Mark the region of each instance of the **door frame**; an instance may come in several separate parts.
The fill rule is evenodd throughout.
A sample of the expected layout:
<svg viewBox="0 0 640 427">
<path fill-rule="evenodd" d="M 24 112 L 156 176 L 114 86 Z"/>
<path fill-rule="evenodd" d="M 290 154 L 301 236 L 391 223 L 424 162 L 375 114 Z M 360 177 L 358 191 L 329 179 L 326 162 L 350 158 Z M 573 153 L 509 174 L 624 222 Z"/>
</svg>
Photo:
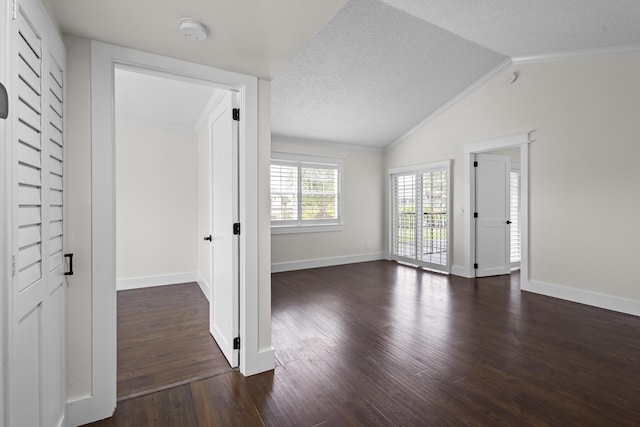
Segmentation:
<svg viewBox="0 0 640 427">
<path fill-rule="evenodd" d="M 465 277 L 472 278 L 476 277 L 473 265 L 475 258 L 475 221 L 472 214 L 475 210 L 475 178 L 473 162 L 476 154 L 484 153 L 505 148 L 520 148 L 520 167 L 521 227 L 521 286 L 529 280 L 529 252 L 528 248 L 529 234 L 528 220 L 529 204 L 528 163 L 530 136 L 532 131 L 520 132 L 522 133 L 513 134 L 466 144 L 463 151 L 464 185 L 464 202 L 466 207 L 465 236 L 465 264 L 464 268 Z"/>
<path fill-rule="evenodd" d="M 199 80 L 219 87 L 238 91 L 241 114 L 239 146 L 240 158 L 240 220 L 243 232 L 240 237 L 240 261 L 242 268 L 240 275 L 240 333 L 242 340 L 240 355 L 240 372 L 245 376 L 274 368 L 274 350 L 267 351 L 260 347 L 259 336 L 259 172 L 257 167 L 259 155 L 258 132 L 258 79 L 254 77 L 95 41 L 91 41 L 91 221 L 92 274 L 91 327 L 91 395 L 68 403 L 69 421 L 83 423 L 111 416 L 116 406 L 116 290 L 115 263 L 115 210 L 114 81 L 113 76 L 115 63 L 174 75 L 180 78 Z"/>
<path fill-rule="evenodd" d="M 10 309 L 9 298 L 9 290 L 7 286 L 0 286 L 0 385 L 0 424 L 4 425 L 8 424 L 7 413 L 5 409 L 5 402 L 9 392 L 6 354 L 8 339 L 8 332 L 7 328 L 9 321 L 8 313 Z M 10 118 L 12 113 L 10 104 L 9 109 L 9 116 L 6 120 L 0 119 L 0 165 L 4 166 L 0 176 L 0 210 L 5 213 L 12 212 L 7 210 L 11 203 L 10 174 L 12 170 L 10 151 L 10 145 L 5 142 L 8 136 L 6 123 Z M 4 220 L 0 222 L 0 283 L 12 283 L 9 268 L 10 245 L 9 232 L 13 219 L 12 214 L 4 215 Z M 2 1 L 0 8 L 0 49 L 4 52 L 9 52 L 9 35 L 10 27 L 8 10 L 9 2 Z M 10 76 L 8 55 L 0 55 L 0 81 L 7 87 L 7 91 L 11 90 L 7 83 Z"/>
</svg>

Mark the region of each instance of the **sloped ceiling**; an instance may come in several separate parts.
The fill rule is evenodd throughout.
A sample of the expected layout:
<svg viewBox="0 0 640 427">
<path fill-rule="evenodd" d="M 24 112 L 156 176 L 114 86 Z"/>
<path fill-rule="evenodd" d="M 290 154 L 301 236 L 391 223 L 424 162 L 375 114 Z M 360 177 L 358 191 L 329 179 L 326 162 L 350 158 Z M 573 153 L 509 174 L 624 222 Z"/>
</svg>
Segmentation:
<svg viewBox="0 0 640 427">
<path fill-rule="evenodd" d="M 636 0 L 450 0 L 351 0 L 320 33 L 316 35 L 273 81 L 272 96 L 272 134 L 307 140 L 319 140 L 382 148 L 388 146 L 475 82 L 509 58 L 638 45 L 640 41 L 640 3 Z"/>
<path fill-rule="evenodd" d="M 511 57 L 520 57 L 635 45 L 640 44 L 640 2 L 636 0 L 462 0 L 451 1 L 430 0 L 382 0 L 383 2 L 434 24 L 459 36 Z"/>
<path fill-rule="evenodd" d="M 62 31 L 66 34 L 98 40 L 273 80 L 272 89 L 272 134 L 308 140 L 319 140 L 382 148 L 393 142 L 497 66 L 511 58 L 608 48 L 631 47 L 640 49 L 640 0 L 276 0 L 186 0 L 176 1 L 130 0 L 93 1 L 83 0 L 43 0 L 54 14 Z M 180 17 L 195 17 L 210 27 L 211 37 L 203 43 L 190 43 L 178 34 L 177 22 Z"/>
<path fill-rule="evenodd" d="M 351 0 L 318 35 L 309 42 L 301 53 L 297 55 L 273 81 L 272 92 L 272 133 L 279 135 L 378 147 L 383 147 L 505 60 L 506 56 L 502 55 L 455 35 L 419 18 L 377 1 L 363 0 Z"/>
</svg>

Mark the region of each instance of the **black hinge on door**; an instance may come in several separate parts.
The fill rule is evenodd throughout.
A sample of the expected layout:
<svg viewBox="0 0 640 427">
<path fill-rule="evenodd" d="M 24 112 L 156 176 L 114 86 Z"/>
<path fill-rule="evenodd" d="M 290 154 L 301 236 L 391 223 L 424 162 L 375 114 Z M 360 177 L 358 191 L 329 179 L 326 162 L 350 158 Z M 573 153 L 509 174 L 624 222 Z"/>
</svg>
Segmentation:
<svg viewBox="0 0 640 427">
<path fill-rule="evenodd" d="M 476 167 L 478 167 L 478 162 L 476 161 L 475 160 L 473 166 Z"/>
<path fill-rule="evenodd" d="M 240 235 L 240 223 L 234 223 L 233 226 L 233 234 L 236 235 Z"/>
<path fill-rule="evenodd" d="M 232 111 L 232 116 L 234 121 L 239 121 L 240 119 L 240 109 L 238 108 L 234 108 Z"/>
<path fill-rule="evenodd" d="M 474 263 L 474 269 L 478 269 L 478 264 L 476 263 Z"/>
<path fill-rule="evenodd" d="M 239 337 L 235 337 L 233 341 L 233 349 L 235 350 L 239 350 L 240 348 L 240 339 Z"/>
<path fill-rule="evenodd" d="M 474 212 L 474 218 L 478 218 L 478 213 L 476 212 Z"/>
</svg>

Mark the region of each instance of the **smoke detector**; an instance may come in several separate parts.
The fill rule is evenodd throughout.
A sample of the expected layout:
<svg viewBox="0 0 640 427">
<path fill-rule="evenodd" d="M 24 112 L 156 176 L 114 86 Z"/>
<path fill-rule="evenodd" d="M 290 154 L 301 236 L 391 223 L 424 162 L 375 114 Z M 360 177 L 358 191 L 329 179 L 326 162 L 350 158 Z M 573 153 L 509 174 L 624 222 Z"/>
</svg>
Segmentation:
<svg viewBox="0 0 640 427">
<path fill-rule="evenodd" d="M 206 39 L 208 32 L 207 27 L 200 22 L 194 19 L 190 18 L 181 18 L 178 23 L 179 29 L 184 38 L 194 41 L 202 41 Z"/>
</svg>

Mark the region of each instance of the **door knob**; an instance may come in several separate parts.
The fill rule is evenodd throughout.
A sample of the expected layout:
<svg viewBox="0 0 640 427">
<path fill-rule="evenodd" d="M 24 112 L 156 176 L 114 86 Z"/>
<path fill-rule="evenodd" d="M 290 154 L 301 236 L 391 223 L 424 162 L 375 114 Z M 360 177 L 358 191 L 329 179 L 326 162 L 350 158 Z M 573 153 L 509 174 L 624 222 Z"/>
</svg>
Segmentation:
<svg viewBox="0 0 640 427">
<path fill-rule="evenodd" d="M 511 224 L 512 223 L 509 219 L 508 221 L 507 219 L 506 224 Z"/>
<path fill-rule="evenodd" d="M 210 235 L 203 238 L 205 239 L 203 240 L 207 241 L 207 240 L 211 242 L 212 240 L 212 236 Z"/>
</svg>

